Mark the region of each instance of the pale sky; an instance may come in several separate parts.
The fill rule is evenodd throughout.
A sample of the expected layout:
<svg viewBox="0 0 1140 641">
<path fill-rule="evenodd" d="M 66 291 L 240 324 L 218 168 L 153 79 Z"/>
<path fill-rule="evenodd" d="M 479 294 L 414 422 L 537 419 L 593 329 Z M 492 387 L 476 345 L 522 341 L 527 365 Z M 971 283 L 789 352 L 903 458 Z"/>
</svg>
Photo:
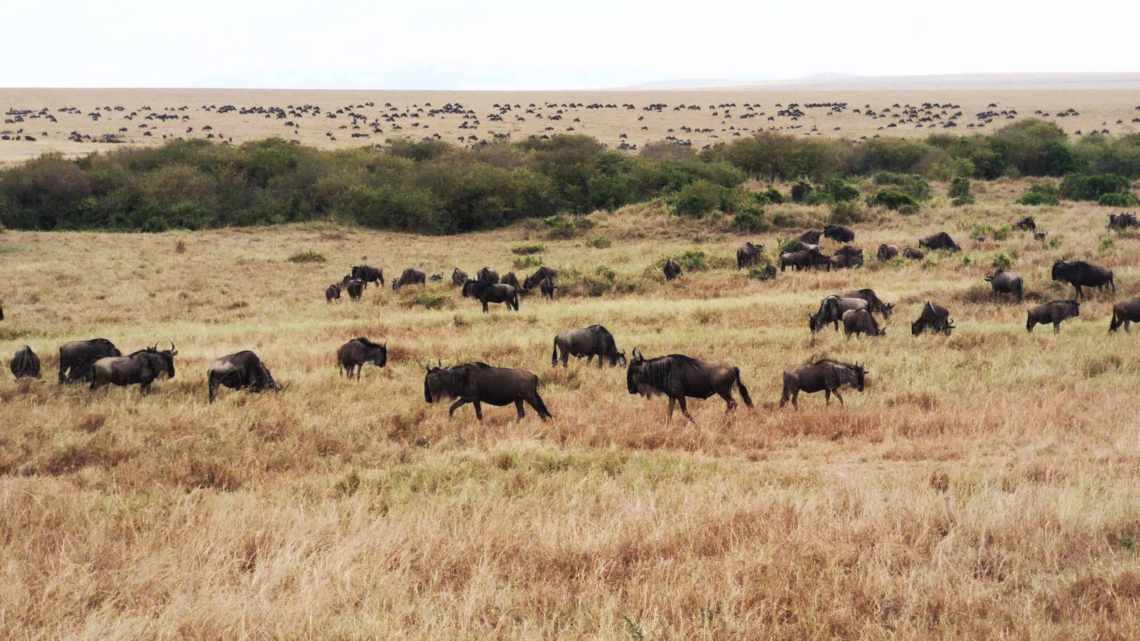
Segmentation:
<svg viewBox="0 0 1140 641">
<path fill-rule="evenodd" d="M 466 2 L 458 0 L 403 0 L 399 2 L 352 0 L 103 0 L 0 0 L 0 87 L 208 87 L 391 89 L 571 89 L 616 87 L 680 79 L 743 81 L 796 78 L 821 73 L 889 75 L 1001 72 L 1140 72 L 1140 51 L 1134 34 L 1140 19 L 1140 2 L 1008 2 L 1003 0 L 786 2 L 709 0 L 634 2 L 595 0 Z"/>
</svg>

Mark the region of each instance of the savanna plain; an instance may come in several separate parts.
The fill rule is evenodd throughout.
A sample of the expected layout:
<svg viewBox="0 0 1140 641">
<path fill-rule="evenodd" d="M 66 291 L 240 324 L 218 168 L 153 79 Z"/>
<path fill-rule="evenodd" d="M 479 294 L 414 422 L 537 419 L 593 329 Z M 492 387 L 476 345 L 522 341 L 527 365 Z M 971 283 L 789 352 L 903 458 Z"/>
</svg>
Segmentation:
<svg viewBox="0 0 1140 641">
<path fill-rule="evenodd" d="M 913 216 L 877 212 L 854 228 L 869 260 L 855 271 L 785 272 L 766 282 L 735 269 L 734 251 L 746 238 L 762 242 L 769 259 L 785 230 L 745 237 L 730 232 L 727 219 L 681 220 L 656 202 L 588 216 L 593 226 L 572 238 L 553 239 L 538 223 L 458 237 L 412 236 L 326 224 L 153 234 L 2 232 L 0 254 L 6 320 L 0 323 L 0 354 L 30 345 L 45 361 L 42 381 L 0 383 L 0 637 L 11 639 L 1098 639 L 1140 639 L 1140 437 L 1137 421 L 1138 336 L 1107 332 L 1112 302 L 1140 294 L 1140 237 L 1105 230 L 1107 208 L 1080 203 L 1032 209 L 1011 204 L 1026 187 L 1024 181 L 1000 180 L 975 186 L 976 204 L 952 208 L 944 193 Z M 727 415 L 719 398 L 691 403 L 697 425 L 665 420 L 665 400 L 631 396 L 621 368 L 549 364 L 554 334 L 594 323 L 606 325 L 626 352 L 681 353 L 738 366 L 757 406 Z M 423 400 L 424 365 L 473 360 L 535 371 L 554 421 L 515 420 L 513 408 L 487 408 L 479 423 L 468 405 L 448 419 L 446 406 Z M 137 387 L 97 390 L 55 384 L 57 347 L 66 340 L 107 336 L 125 351 L 174 341 L 177 373 L 143 398 Z M 488 315 L 449 284 L 452 268 L 529 272 L 541 263 L 563 271 L 557 301 L 526 297 L 518 314 L 495 306 Z M 1070 288 L 1049 281 L 1049 266 L 1059 257 L 1085 258 L 1115 270 L 1118 292 L 1094 294 L 1060 331 L 1025 331 L 1025 310 L 1037 301 L 1071 297 Z M 846 338 L 830 328 L 812 337 L 806 319 L 823 295 L 868 286 L 897 307 L 883 338 Z M 845 391 L 846 406 L 801 394 L 799 411 L 777 408 L 783 370 L 823 355 L 867 365 L 866 391 Z M 208 405 L 204 372 L 212 359 L 243 349 L 256 350 L 285 390 L 256 395 L 226 390 Z M 411 265 L 445 277 L 423 289 L 368 288 L 362 302 L 325 303 L 323 288 L 363 261 L 384 268 L 389 279 Z M 333 355 L 341 343 L 361 334 L 389 344 L 389 363 L 350 381 L 339 376 Z M 916 245 L 917 238 L 944 229 L 964 248 L 960 254 L 930 253 L 924 261 L 877 262 L 877 244 Z M 1026 280 L 1027 302 L 992 301 L 984 277 L 1000 252 Z M 948 306 L 957 327 L 951 336 L 911 336 L 910 325 L 927 299 Z M 1022 231 L 973 239 L 976 226 L 1002 227 L 1031 212 L 1048 234 L 1045 243 Z M 658 264 L 686 252 L 703 252 L 705 267 L 665 283 Z M 822 207 L 781 205 L 806 227 L 828 216 Z"/>
</svg>

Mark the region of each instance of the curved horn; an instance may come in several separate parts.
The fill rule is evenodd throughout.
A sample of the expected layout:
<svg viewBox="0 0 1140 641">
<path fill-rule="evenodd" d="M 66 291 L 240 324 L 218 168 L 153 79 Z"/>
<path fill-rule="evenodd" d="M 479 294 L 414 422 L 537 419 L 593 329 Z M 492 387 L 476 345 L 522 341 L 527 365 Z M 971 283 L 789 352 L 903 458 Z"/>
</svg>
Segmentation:
<svg viewBox="0 0 1140 641">
<path fill-rule="evenodd" d="M 172 340 L 171 342 L 171 354 L 172 356 L 177 354 L 177 350 Z"/>
</svg>

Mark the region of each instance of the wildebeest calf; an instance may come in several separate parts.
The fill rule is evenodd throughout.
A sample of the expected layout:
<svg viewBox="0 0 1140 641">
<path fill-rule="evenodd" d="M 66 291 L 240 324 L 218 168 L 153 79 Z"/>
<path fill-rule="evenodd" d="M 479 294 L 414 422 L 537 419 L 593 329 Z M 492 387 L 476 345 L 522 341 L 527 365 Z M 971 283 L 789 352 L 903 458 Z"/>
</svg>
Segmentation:
<svg viewBox="0 0 1140 641">
<path fill-rule="evenodd" d="M 326 302 L 330 303 L 334 300 L 339 300 L 341 296 L 341 289 L 339 284 L 333 283 L 328 286 L 325 291 Z"/>
<path fill-rule="evenodd" d="M 1054 334 L 1059 333 L 1060 323 L 1069 318 L 1079 317 L 1079 301 L 1071 300 L 1056 300 L 1036 306 L 1028 311 L 1026 327 L 1028 332 L 1032 332 L 1036 324 L 1052 324 L 1054 328 Z"/>
<path fill-rule="evenodd" d="M 898 248 L 894 245 L 882 244 L 878 247 L 877 256 L 878 260 L 882 262 L 886 262 L 893 259 L 898 256 L 899 252 Z"/>
<path fill-rule="evenodd" d="M 665 263 L 663 267 L 663 272 L 667 281 L 671 281 L 681 275 L 682 270 L 679 264 L 670 258 Z"/>
</svg>

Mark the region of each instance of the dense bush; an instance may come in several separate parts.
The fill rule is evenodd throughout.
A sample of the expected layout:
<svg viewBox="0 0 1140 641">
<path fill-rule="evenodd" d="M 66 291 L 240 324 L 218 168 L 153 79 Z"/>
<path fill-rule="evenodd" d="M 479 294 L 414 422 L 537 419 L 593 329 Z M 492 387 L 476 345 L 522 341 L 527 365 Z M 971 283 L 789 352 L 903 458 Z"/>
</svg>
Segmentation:
<svg viewBox="0 0 1140 641">
<path fill-rule="evenodd" d="M 904 210 L 908 211 L 917 210 L 918 204 L 916 200 L 908 194 L 893 188 L 887 188 L 879 191 L 869 198 L 868 202 L 870 205 L 883 207 L 893 210 Z"/>
<path fill-rule="evenodd" d="M 1102 194 L 1097 200 L 1098 204 L 1103 206 L 1120 207 L 1129 207 L 1136 206 L 1138 202 L 1137 198 L 1131 193 L 1121 193 L 1115 192 Z"/>
<path fill-rule="evenodd" d="M 1060 201 L 1060 193 L 1057 187 L 1049 183 L 1035 183 L 1030 186 L 1029 190 L 1018 199 L 1017 203 L 1030 206 L 1058 205 Z"/>
<path fill-rule="evenodd" d="M 969 179 L 963 176 L 958 176 L 952 180 L 948 192 L 954 206 L 960 206 L 973 203 L 974 199 L 970 191 L 970 184 Z"/>
<path fill-rule="evenodd" d="M 859 189 L 847 182 L 838 178 L 833 177 L 826 182 L 823 190 L 829 195 L 832 201 L 837 202 L 853 201 L 857 199 L 860 195 Z"/>
<path fill-rule="evenodd" d="M 911 174 L 903 174 L 891 172 L 877 172 L 873 178 L 874 184 L 880 186 L 892 186 L 909 196 L 916 201 L 927 200 L 932 194 L 932 190 L 928 182 L 920 176 Z"/>
<path fill-rule="evenodd" d="M 674 212 L 682 216 L 699 217 L 716 210 L 730 212 L 735 209 L 736 194 L 734 189 L 722 186 L 702 178 L 680 188 L 670 199 L 670 204 Z"/>
<path fill-rule="evenodd" d="M 1131 188 L 1131 181 L 1123 176 L 1108 174 L 1077 174 L 1068 176 L 1062 181 L 1060 193 L 1063 198 L 1072 200 L 1098 201 L 1103 195 L 1117 193 L 1122 194 L 1129 193 Z"/>
<path fill-rule="evenodd" d="M 744 233 L 758 233 L 766 231 L 771 227 L 765 221 L 763 215 L 763 211 L 756 206 L 750 205 L 740 209 L 734 216 L 732 222 L 732 228 L 736 231 Z"/>
</svg>

